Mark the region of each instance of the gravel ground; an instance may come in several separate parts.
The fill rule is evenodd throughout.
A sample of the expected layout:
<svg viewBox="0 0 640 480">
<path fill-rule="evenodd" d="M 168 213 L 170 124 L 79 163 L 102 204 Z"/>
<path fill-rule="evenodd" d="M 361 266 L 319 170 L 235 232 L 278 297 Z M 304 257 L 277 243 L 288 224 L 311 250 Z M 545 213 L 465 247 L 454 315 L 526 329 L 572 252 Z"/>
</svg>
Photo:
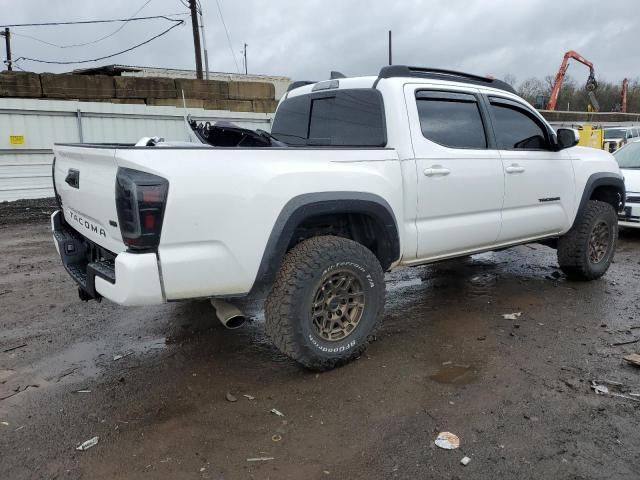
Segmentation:
<svg viewBox="0 0 640 480">
<path fill-rule="evenodd" d="M 39 223 L 46 221 L 57 208 L 55 199 L 53 197 L 49 198 L 25 200 L 21 200 L 9 202 L 0 202 L 0 226 Z"/>
<path fill-rule="evenodd" d="M 589 283 L 570 283 L 558 271 L 554 250 L 535 244 L 436 266 L 408 269 L 388 274 L 385 322 L 376 340 L 361 359 L 325 374 L 309 373 L 278 353 L 265 338 L 259 300 L 242 302 L 252 321 L 242 330 L 228 331 L 218 324 L 207 302 L 173 303 L 158 307 L 124 308 L 108 303 L 82 303 L 56 255 L 44 215 L 24 225 L 24 210 L 11 219 L 1 204 L 0 248 L 0 479 L 121 479 L 138 478 L 187 479 L 418 479 L 541 479 L 640 478 L 640 404 L 637 400 L 593 393 L 590 381 L 606 382 L 612 393 L 640 393 L 640 369 L 626 364 L 621 356 L 640 351 L 640 342 L 615 345 L 640 339 L 640 233 L 622 233 L 615 264 L 603 279 Z M 459 450 L 441 450 L 433 442 L 440 431 L 451 431 L 462 439 Z M 100 443 L 86 451 L 76 451 L 76 445 L 97 435 Z M 505 320 L 502 313 L 523 312 L 517 320 Z M 463 455 L 472 458 L 468 467 L 459 464 Z M 37 210 L 48 211 L 50 204 L 44 203 Z M 269 413 L 274 407 L 285 416 Z M 272 460 L 247 461 L 261 456 Z"/>
</svg>

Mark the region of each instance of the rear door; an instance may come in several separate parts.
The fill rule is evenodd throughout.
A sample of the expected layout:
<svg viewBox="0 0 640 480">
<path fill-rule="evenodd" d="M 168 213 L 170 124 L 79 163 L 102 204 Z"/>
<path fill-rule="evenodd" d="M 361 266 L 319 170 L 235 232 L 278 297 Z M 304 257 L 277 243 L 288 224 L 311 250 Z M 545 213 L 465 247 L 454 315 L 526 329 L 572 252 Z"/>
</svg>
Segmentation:
<svg viewBox="0 0 640 480">
<path fill-rule="evenodd" d="M 55 187 L 61 203 L 66 222 L 83 236 L 112 252 L 119 253 L 125 250 L 118 224 L 115 196 L 115 185 L 118 166 L 115 159 L 115 149 L 111 148 L 74 145 L 55 145 L 54 150 L 55 158 L 54 175 Z"/>
<path fill-rule="evenodd" d="M 551 133 L 545 122 L 525 104 L 511 99 L 492 95 L 487 97 L 493 130 L 505 173 L 505 194 L 502 215 L 502 228 L 498 239 L 499 243 L 514 242 L 558 233 L 569 224 L 575 205 L 575 185 L 572 161 L 566 151 L 553 151 Z"/>
<path fill-rule="evenodd" d="M 417 259 L 421 260 L 448 256 L 461 252 L 486 248 L 495 244 L 501 225 L 501 213 L 504 191 L 504 176 L 500 156 L 493 146 L 484 117 L 484 109 L 478 89 L 459 87 L 431 87 L 423 85 L 405 85 L 405 98 L 408 108 L 410 129 L 417 170 L 418 198 L 416 224 L 418 235 Z"/>
</svg>

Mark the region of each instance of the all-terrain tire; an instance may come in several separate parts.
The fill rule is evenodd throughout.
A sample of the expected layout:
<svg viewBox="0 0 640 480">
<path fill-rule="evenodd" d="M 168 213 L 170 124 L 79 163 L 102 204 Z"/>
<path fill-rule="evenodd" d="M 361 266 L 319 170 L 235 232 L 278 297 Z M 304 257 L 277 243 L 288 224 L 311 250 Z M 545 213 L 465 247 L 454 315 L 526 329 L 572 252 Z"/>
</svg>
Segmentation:
<svg viewBox="0 0 640 480">
<path fill-rule="evenodd" d="M 333 236 L 319 236 L 301 242 L 288 252 L 283 261 L 265 305 L 266 333 L 280 351 L 309 369 L 323 371 L 342 365 L 358 357 L 363 353 L 382 320 L 385 297 L 384 273 L 378 260 L 372 252 L 362 245 L 349 239 Z M 336 303 L 330 303 L 330 298 L 324 298 L 325 285 L 330 290 L 339 282 L 333 278 L 351 278 L 349 285 L 355 285 L 360 293 L 356 293 L 353 286 L 348 287 L 362 304 L 357 310 L 359 320 L 345 337 L 326 339 L 322 335 L 332 335 L 315 324 L 317 305 L 322 304 L 327 310 L 339 307 L 340 302 L 353 303 L 356 299 L 348 298 L 350 293 L 332 296 Z M 321 318 L 330 315 L 321 312 Z"/>
<path fill-rule="evenodd" d="M 614 257 L 618 235 L 617 215 L 613 207 L 605 202 L 594 200 L 589 200 L 580 216 L 576 220 L 572 229 L 559 239 L 557 252 L 560 268 L 570 279 L 587 281 L 597 279 L 606 273 Z M 601 233 L 606 233 L 606 247 L 601 248 L 601 257 L 600 261 L 594 261 L 591 249 L 594 235 L 598 228 Z"/>
</svg>

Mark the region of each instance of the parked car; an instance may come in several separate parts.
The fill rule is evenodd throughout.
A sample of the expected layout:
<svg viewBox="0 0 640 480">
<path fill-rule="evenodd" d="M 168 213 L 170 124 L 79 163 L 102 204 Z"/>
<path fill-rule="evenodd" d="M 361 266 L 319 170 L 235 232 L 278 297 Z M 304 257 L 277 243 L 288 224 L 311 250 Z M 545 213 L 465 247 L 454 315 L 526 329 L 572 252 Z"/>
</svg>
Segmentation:
<svg viewBox="0 0 640 480">
<path fill-rule="evenodd" d="M 605 274 L 616 251 L 617 213 L 624 201 L 624 182 L 618 165 L 608 152 L 576 146 L 579 136 L 574 129 L 552 129 L 542 116 L 503 81 L 464 73 L 389 65 L 376 76 L 333 79 L 304 85 L 287 92 L 277 108 L 271 132 L 230 132 L 238 138 L 237 147 L 187 146 L 154 140 L 135 145 L 56 144 L 53 173 L 56 196 L 61 209 L 52 215 L 53 235 L 64 266 L 78 284 L 81 299 L 108 299 L 121 305 L 146 305 L 197 298 L 215 298 L 217 308 L 225 310 L 221 300 L 266 290 L 265 321 L 267 334 L 281 351 L 310 369 L 325 370 L 359 357 L 382 321 L 385 299 L 384 272 L 394 267 L 414 266 L 532 242 L 544 242 L 557 248 L 559 266 L 571 279 L 592 280 Z M 205 126 L 198 137 L 230 145 L 223 128 L 213 131 Z"/>
<path fill-rule="evenodd" d="M 612 153 L 626 144 L 630 140 L 633 138 L 633 130 L 627 127 L 608 127 L 604 129 L 604 136 L 603 149 L 608 152 Z"/>
<path fill-rule="evenodd" d="M 619 225 L 626 227 L 636 228 L 640 228 L 640 141 L 636 140 L 628 144 L 614 153 L 614 156 L 619 165 L 624 176 L 626 189 L 626 202 L 622 212 L 619 214 Z"/>
</svg>

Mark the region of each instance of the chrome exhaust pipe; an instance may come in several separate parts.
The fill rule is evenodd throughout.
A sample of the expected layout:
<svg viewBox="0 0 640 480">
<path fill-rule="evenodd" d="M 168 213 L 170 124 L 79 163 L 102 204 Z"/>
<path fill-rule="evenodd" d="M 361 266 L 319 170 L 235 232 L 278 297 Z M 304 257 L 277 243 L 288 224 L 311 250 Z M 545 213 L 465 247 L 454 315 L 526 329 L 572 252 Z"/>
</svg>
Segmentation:
<svg viewBox="0 0 640 480">
<path fill-rule="evenodd" d="M 212 298 L 210 301 L 216 312 L 216 316 L 225 327 L 229 329 L 235 329 L 239 328 L 245 324 L 246 318 L 242 312 L 238 308 L 231 304 L 220 299 Z"/>
</svg>

